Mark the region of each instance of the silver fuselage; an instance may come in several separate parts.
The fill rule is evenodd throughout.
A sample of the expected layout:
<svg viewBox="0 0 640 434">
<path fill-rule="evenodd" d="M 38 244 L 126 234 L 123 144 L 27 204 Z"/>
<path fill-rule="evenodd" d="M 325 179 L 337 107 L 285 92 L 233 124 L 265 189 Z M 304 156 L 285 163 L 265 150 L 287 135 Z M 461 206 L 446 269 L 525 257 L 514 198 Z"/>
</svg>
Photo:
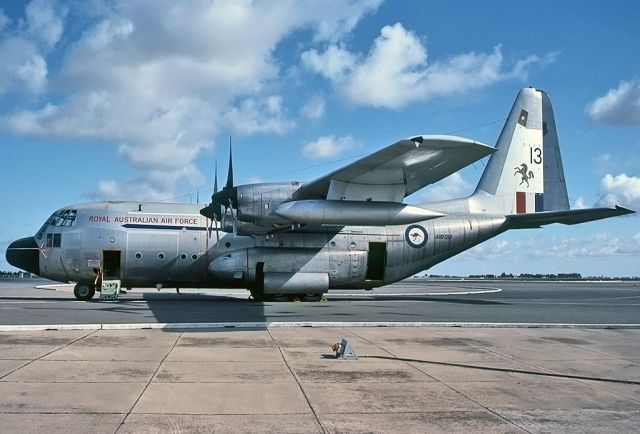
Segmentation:
<svg viewBox="0 0 640 434">
<path fill-rule="evenodd" d="M 262 273 L 273 280 L 286 276 L 327 276 L 317 281 L 326 280 L 328 288 L 371 288 L 392 283 L 424 270 L 505 230 L 505 216 L 458 213 L 409 225 L 377 226 L 331 226 L 305 227 L 295 231 L 265 235 L 241 236 L 219 230 L 219 241 L 211 221 L 199 214 L 202 205 L 128 202 L 102 202 L 74 205 L 58 210 L 36 235 L 35 240 L 40 250 L 39 275 L 53 280 L 68 282 L 93 282 L 97 265 L 121 280 L 123 287 L 250 287 Z M 54 218 L 68 210 L 73 211 L 73 222 Z M 309 291 L 323 291 L 323 287 L 305 287 L 305 279 L 293 280 Z M 104 264 L 107 256 L 116 260 L 117 264 Z"/>
</svg>

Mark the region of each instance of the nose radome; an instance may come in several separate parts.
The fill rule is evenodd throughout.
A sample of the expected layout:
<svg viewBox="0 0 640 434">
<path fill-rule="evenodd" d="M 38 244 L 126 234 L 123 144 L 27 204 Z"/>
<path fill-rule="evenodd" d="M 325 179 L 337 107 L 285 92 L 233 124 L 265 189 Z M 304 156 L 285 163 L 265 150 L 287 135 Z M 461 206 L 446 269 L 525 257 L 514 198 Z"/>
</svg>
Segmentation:
<svg viewBox="0 0 640 434">
<path fill-rule="evenodd" d="M 26 238 L 18 239 L 9 245 L 6 251 L 6 256 L 7 262 L 13 266 L 34 274 L 40 274 L 39 259 L 39 251 L 37 243 L 33 237 L 28 237 Z"/>
</svg>

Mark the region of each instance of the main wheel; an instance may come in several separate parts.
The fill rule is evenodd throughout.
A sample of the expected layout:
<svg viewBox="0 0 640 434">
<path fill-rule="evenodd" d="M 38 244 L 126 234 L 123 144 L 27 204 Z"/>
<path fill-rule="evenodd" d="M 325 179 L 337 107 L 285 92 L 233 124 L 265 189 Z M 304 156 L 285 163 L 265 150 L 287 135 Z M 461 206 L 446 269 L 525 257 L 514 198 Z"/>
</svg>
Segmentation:
<svg viewBox="0 0 640 434">
<path fill-rule="evenodd" d="M 322 293 L 307 293 L 303 295 L 302 300 L 306 302 L 317 302 L 321 301 L 324 294 Z"/>
<path fill-rule="evenodd" d="M 93 285 L 83 284 L 77 283 L 74 288 L 74 295 L 78 300 L 85 301 L 89 301 L 94 297 L 95 293 L 95 288 Z"/>
</svg>

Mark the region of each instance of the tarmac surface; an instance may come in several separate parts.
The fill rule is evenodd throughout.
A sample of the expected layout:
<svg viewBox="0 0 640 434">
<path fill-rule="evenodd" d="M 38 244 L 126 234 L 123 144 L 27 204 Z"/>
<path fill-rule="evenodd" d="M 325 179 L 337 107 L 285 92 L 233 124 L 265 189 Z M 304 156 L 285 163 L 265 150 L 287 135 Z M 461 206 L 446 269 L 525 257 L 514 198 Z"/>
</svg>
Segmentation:
<svg viewBox="0 0 640 434">
<path fill-rule="evenodd" d="M 67 432 L 118 433 L 145 432 L 253 432 L 302 433 L 375 432 L 431 433 L 435 432 L 638 432 L 640 409 L 640 289 L 632 284 L 541 284 L 501 285 L 502 292 L 468 294 L 493 285 L 486 282 L 424 286 L 424 282 L 403 284 L 372 293 L 330 295 L 327 303 L 254 303 L 241 292 L 186 294 L 143 292 L 128 293 L 118 302 L 76 302 L 69 290 L 35 290 L 32 283 L 1 282 L 0 291 L 0 432 Z M 330 345 L 346 338 L 360 358 L 353 360 L 336 359 Z M 263 323 L 264 327 L 248 328 L 251 322 Z"/>
<path fill-rule="evenodd" d="M 438 282 L 413 279 L 370 291 L 329 291 L 326 303 L 258 302 L 248 299 L 248 290 L 181 290 L 181 294 L 176 294 L 175 290 L 136 289 L 121 296 L 117 302 L 98 302 L 97 295 L 91 303 L 74 300 L 71 286 L 52 285 L 51 281 L 26 281 L 0 282 L 0 325 L 77 324 L 141 324 L 189 323 L 262 324 L 275 322 L 332 323 L 420 323 L 424 322 L 465 323 L 635 324 L 640 323 L 640 288 L 632 282 L 577 282 L 573 283 L 488 281 L 482 282 Z M 34 285 L 47 285 L 45 289 L 34 289 Z"/>
</svg>

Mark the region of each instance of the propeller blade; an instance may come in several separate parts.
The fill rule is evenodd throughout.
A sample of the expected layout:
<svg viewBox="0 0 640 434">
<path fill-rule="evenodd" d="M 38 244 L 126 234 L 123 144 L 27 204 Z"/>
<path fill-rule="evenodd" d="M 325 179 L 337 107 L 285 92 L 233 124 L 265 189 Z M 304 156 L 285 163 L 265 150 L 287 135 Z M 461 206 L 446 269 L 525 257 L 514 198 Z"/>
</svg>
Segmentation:
<svg viewBox="0 0 640 434">
<path fill-rule="evenodd" d="M 234 237 L 237 236 L 237 222 L 236 217 L 233 206 L 230 206 L 232 221 L 232 225 Z M 231 199 L 229 199 L 230 205 L 231 203 Z"/>
<path fill-rule="evenodd" d="M 218 182 L 217 177 L 218 179 L 217 159 L 215 162 L 214 177 L 214 189 L 213 194 L 217 193 L 218 189 Z"/>
<path fill-rule="evenodd" d="M 234 185 L 233 180 L 233 173 L 232 152 L 232 148 L 231 133 L 229 136 L 229 162 L 227 179 L 225 187 L 225 189 L 229 189 L 233 188 Z"/>
<path fill-rule="evenodd" d="M 233 183 L 233 167 L 232 152 L 231 137 L 230 135 L 229 156 L 229 162 L 227 180 L 225 186 L 219 191 L 215 192 L 212 196 L 212 204 L 217 204 L 220 208 L 218 215 L 218 220 L 220 220 L 222 216 L 222 206 L 225 210 L 229 206 L 233 207 L 235 202 L 237 202 L 237 189 Z"/>
</svg>

